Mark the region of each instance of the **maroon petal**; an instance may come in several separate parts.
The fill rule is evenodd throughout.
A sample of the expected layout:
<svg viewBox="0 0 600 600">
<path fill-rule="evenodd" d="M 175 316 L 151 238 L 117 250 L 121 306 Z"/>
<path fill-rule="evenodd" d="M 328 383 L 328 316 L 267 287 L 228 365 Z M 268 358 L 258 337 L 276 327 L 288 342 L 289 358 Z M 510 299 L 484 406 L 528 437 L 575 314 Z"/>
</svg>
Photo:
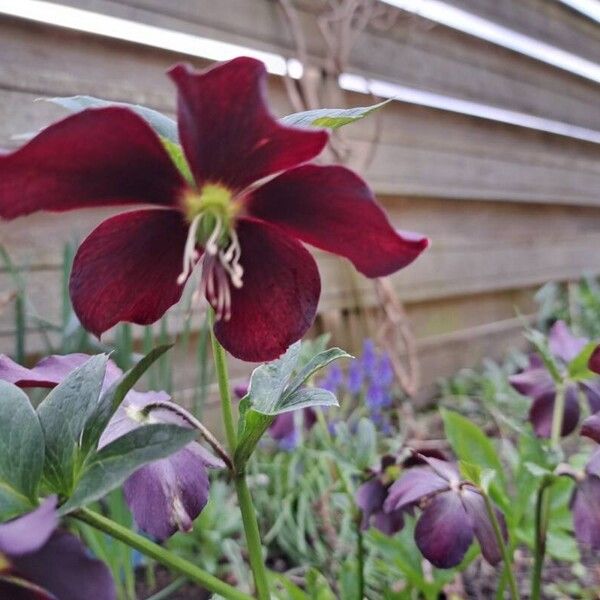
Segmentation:
<svg viewBox="0 0 600 600">
<path fill-rule="evenodd" d="M 31 553 L 40 549 L 48 540 L 58 525 L 58 517 L 56 512 L 57 496 L 50 496 L 36 509 L 22 516 L 0 525 L 0 553 L 13 557 Z"/>
<path fill-rule="evenodd" d="M 555 393 L 550 393 L 537 397 L 530 408 L 529 419 L 533 426 L 535 433 L 540 437 L 549 438 L 551 434 L 555 397 Z M 580 412 L 577 387 L 572 386 L 568 386 L 566 391 L 565 404 L 561 435 L 566 436 L 573 432 L 579 422 Z"/>
<path fill-rule="evenodd" d="M 81 353 L 73 353 L 66 355 L 52 355 L 42 359 L 31 369 L 21 366 L 5 355 L 0 355 L 0 380 L 7 381 L 23 388 L 34 387 L 53 387 L 59 384 L 66 376 L 89 360 L 92 356 Z M 109 385 L 117 379 L 122 373 L 113 361 L 108 360 L 104 385 Z"/>
<path fill-rule="evenodd" d="M 417 523 L 414 534 L 416 543 L 424 557 L 438 568 L 452 568 L 460 563 L 473 540 L 473 522 L 462 503 L 459 494 L 449 491 L 436 496 L 426 508 Z"/>
<path fill-rule="evenodd" d="M 240 190 L 264 177 L 308 161 L 319 154 L 328 140 L 327 132 L 287 127 L 278 122 L 269 112 L 266 102 L 266 69 L 260 61 L 246 57 L 241 57 L 200 72 L 181 64 L 171 68 L 170 75 L 178 87 L 178 121 L 180 138 L 192 171 L 199 185 L 208 181 L 219 182 L 235 190 Z"/>
<path fill-rule="evenodd" d="M 241 219 L 237 229 L 242 250 L 241 261 L 244 270 L 243 285 L 240 289 L 232 288 L 231 320 L 221 320 L 216 323 L 214 331 L 221 344 L 235 357 L 248 361 L 267 361 L 277 358 L 294 342 L 300 339 L 313 322 L 320 293 L 320 280 L 315 261 L 308 251 L 297 241 L 286 236 L 275 227 L 249 219 Z"/>
<path fill-rule="evenodd" d="M 388 275 L 410 264 L 428 245 L 428 239 L 414 234 L 400 234 L 393 228 L 365 182 L 353 172 L 341 166 L 326 166 L 306 165 L 284 173 L 257 189 L 248 199 L 247 209 L 254 216 L 276 224 L 289 234 L 319 248 L 342 256 L 350 260 L 359 271 L 369 277 L 379 277 Z"/>
<path fill-rule="evenodd" d="M 583 422 L 580 431 L 581 435 L 588 437 L 600 444 L 600 413 L 596 413 L 586 418 Z"/>
<path fill-rule="evenodd" d="M 550 373 L 544 368 L 528 368 L 522 372 L 509 377 L 509 382 L 516 391 L 533 399 L 549 394 L 554 393 L 555 385 Z"/>
<path fill-rule="evenodd" d="M 548 337 L 549 347 L 552 353 L 566 363 L 570 362 L 573 359 L 581 352 L 588 342 L 586 338 L 579 338 L 573 335 L 573 334 L 564 321 L 557 321 L 550 330 Z"/>
<path fill-rule="evenodd" d="M 109 571 L 105 564 L 98 560 L 90 558 L 85 547 L 79 539 L 73 535 L 64 531 L 56 531 L 49 540 L 41 549 L 34 553 L 19 557 L 13 561 L 16 571 L 25 578 L 47 590 L 60 600 L 80 600 L 84 599 L 105 600 L 115 600 L 116 596 L 115 586 Z"/>
<path fill-rule="evenodd" d="M 49 126 L 24 146 L 11 154 L 0 156 L 0 216 L 8 220 L 40 210 L 61 211 L 87 207 L 139 203 L 166 205 L 174 204 L 183 185 L 183 180 L 154 132 L 142 119 L 129 110 L 119 107 L 84 110 Z"/>
<path fill-rule="evenodd" d="M 355 500 L 356 504 L 362 513 L 361 529 L 368 529 L 372 515 L 378 512 L 382 511 L 384 501 L 387 494 L 387 489 L 376 476 L 360 486 L 357 490 L 355 496 Z"/>
<path fill-rule="evenodd" d="M 448 489 L 448 482 L 437 474 L 427 467 L 414 467 L 405 473 L 389 488 L 388 495 L 384 504 L 384 510 L 388 513 L 398 509 L 406 508 L 431 495 Z"/>
<path fill-rule="evenodd" d="M 474 532 L 479 543 L 483 555 L 487 562 L 494 565 L 501 561 L 502 557 L 501 551 L 496 539 L 493 527 L 488 515 L 484 500 L 481 494 L 475 490 L 468 487 L 463 487 L 461 491 L 461 496 L 465 509 L 472 519 Z M 507 539 L 507 531 L 504 516 L 498 509 L 494 509 L 505 540 Z"/>
<path fill-rule="evenodd" d="M 600 481 L 599 477 L 589 476 L 579 483 L 575 491 L 571 504 L 575 534 L 578 541 L 582 544 L 590 546 L 594 550 L 600 550 Z"/>
<path fill-rule="evenodd" d="M 75 311 L 84 327 L 98 336 L 120 321 L 126 321 L 144 325 L 152 323 L 160 318 L 168 308 L 179 300 L 184 286 L 177 284 L 177 278 L 181 272 L 187 229 L 179 211 L 151 209 L 120 214 L 101 223 L 84 241 L 76 254 L 70 279 L 70 293 Z"/>
<path fill-rule="evenodd" d="M 190 532 L 194 520 L 204 508 L 208 500 L 209 490 L 209 481 L 204 459 L 205 453 L 199 444 L 192 443 L 169 457 L 149 464 L 141 468 L 128 478 L 124 485 L 125 498 L 140 529 L 160 540 L 167 539 L 178 530 Z"/>
<path fill-rule="evenodd" d="M 600 374 L 600 345 L 598 345 L 592 353 L 588 362 L 588 368 L 592 371 L 596 373 Z"/>
</svg>

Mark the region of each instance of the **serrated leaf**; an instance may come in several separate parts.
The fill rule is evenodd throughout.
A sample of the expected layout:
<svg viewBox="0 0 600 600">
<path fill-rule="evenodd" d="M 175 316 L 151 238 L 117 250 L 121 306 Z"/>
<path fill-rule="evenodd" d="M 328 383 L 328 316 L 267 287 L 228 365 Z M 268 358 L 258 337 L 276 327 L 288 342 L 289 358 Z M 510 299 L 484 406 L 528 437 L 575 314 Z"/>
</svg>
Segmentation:
<svg viewBox="0 0 600 600">
<path fill-rule="evenodd" d="M 84 426 L 96 407 L 103 383 L 108 357 L 104 355 L 96 355 L 72 372 L 57 386 L 50 392 L 38 407 L 37 412 L 43 430 L 46 450 L 44 472 L 45 478 L 53 491 L 62 494 L 68 494 L 72 491 L 80 458 L 80 447 Z"/>
<path fill-rule="evenodd" d="M 343 358 L 354 358 L 339 348 L 334 347 L 330 349 L 320 352 L 309 360 L 307 364 L 295 375 L 289 384 L 286 391 L 286 396 L 292 395 L 296 391 L 303 385 L 317 372 L 334 361 Z M 285 396 L 280 403 L 287 402 Z"/>
<path fill-rule="evenodd" d="M 144 374 L 172 345 L 162 345 L 153 349 L 109 387 L 101 396 L 86 422 L 82 436 L 81 450 L 84 456 L 88 455 L 90 451 L 95 450 L 101 436 L 113 415 L 124 399 L 127 394 Z"/>
<path fill-rule="evenodd" d="M 569 376 L 572 380 L 580 381 L 596 377 L 598 376 L 588 368 L 588 363 L 591 356 L 597 345 L 595 342 L 591 342 L 586 345 L 576 357 L 572 359 L 567 368 Z"/>
<path fill-rule="evenodd" d="M 72 112 L 78 112 L 90 108 L 103 108 L 111 106 L 118 106 L 130 109 L 141 117 L 162 137 L 172 142 L 179 143 L 177 125 L 176 121 L 153 109 L 140 105 L 121 102 L 116 102 L 84 95 L 76 95 L 78 96 L 66 97 L 43 98 L 43 100 L 56 104 Z"/>
<path fill-rule="evenodd" d="M 184 447 L 196 437 L 197 431 L 168 424 L 152 424 L 135 429 L 118 438 L 97 452 L 85 467 L 69 499 L 61 508 L 61 514 L 65 514 L 101 498 L 112 490 L 118 487 L 138 468 L 150 462 L 164 458 Z"/>
<path fill-rule="evenodd" d="M 8 519 L 32 507 L 37 503 L 38 487 L 42 475 L 44 460 L 44 441 L 43 432 L 37 415 L 25 393 L 17 387 L 5 381 L 0 381 L 0 522 Z"/>
<path fill-rule="evenodd" d="M 317 128 L 336 129 L 355 122 L 362 119 L 371 113 L 381 108 L 392 100 L 390 99 L 374 105 L 366 107 L 358 107 L 346 109 L 319 109 L 300 112 L 288 115 L 282 118 L 281 122 L 286 125 L 304 128 Z"/>
<path fill-rule="evenodd" d="M 303 355 L 301 343 L 297 342 L 291 346 L 283 356 L 276 360 L 257 367 L 252 374 L 248 394 L 240 404 L 240 419 L 238 431 L 238 444 L 235 454 L 234 461 L 238 468 L 242 468 L 266 430 L 278 414 L 313 406 L 337 406 L 337 400 L 332 393 L 324 389 L 309 387 L 303 388 L 304 383 L 320 369 L 339 358 L 350 357 L 347 353 L 337 348 L 319 352 L 314 356 L 309 358 L 304 354 L 305 364 L 301 365 L 300 360 Z M 294 376 L 294 371 L 300 366 L 299 372 Z"/>
</svg>

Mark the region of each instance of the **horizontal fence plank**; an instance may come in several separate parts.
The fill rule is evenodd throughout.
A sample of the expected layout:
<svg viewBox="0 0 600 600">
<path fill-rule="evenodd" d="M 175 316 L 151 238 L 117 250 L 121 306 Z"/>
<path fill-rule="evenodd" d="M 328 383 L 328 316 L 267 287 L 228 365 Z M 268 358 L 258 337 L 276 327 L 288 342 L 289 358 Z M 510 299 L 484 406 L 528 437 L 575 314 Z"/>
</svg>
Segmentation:
<svg viewBox="0 0 600 600">
<path fill-rule="evenodd" d="M 557 0 L 443 0 L 447 3 L 504 26 L 592 61 L 600 62 L 600 29 L 596 21 Z"/>
<path fill-rule="evenodd" d="M 386 27 L 370 26 L 356 38 L 350 57 L 348 70 L 370 77 L 383 79 L 407 86 L 509 109 L 600 130 L 600 108 L 596 100 L 598 89 L 597 84 L 479 39 L 427 21 L 416 15 L 390 7 Z M 225 0 L 215 3 L 210 0 L 180 0 L 168 3 L 158 0 L 65 0 L 63 3 L 148 24 L 292 56 L 296 51 L 293 40 L 275 0 Z M 327 47 L 315 17 L 327 3 L 320 1 L 296 1 L 298 19 L 311 61 L 318 65 L 327 64 Z M 596 52 L 600 52 L 599 36 L 587 36 L 586 41 Z"/>
</svg>

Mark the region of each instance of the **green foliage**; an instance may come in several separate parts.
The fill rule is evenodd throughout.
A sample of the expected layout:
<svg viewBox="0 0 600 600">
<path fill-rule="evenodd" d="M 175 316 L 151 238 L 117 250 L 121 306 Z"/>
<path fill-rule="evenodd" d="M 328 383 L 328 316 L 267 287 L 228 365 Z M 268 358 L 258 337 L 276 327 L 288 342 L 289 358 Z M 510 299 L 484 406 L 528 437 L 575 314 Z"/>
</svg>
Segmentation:
<svg viewBox="0 0 600 600">
<path fill-rule="evenodd" d="M 301 362 L 301 342 L 297 342 L 290 347 L 283 356 L 276 360 L 257 367 L 252 374 L 248 394 L 240 403 L 239 437 L 235 455 L 236 465 L 243 466 L 266 430 L 278 414 L 309 407 L 322 406 L 337 406 L 338 402 L 334 394 L 327 390 L 314 387 L 302 387 L 317 372 L 335 360 L 351 356 L 338 348 L 319 351 L 315 356 L 309 356 L 304 352 L 305 364 Z"/>
<path fill-rule="evenodd" d="M 44 465 L 44 437 L 38 417 L 26 395 L 18 388 L 6 382 L 0 381 L 0 520 L 3 521 L 24 512 L 37 504 L 38 489 Z"/>
<path fill-rule="evenodd" d="M 355 122 L 378 110 L 390 102 L 392 100 L 386 100 L 377 104 L 366 107 L 358 107 L 347 109 L 320 109 L 312 110 L 296 113 L 283 117 L 281 120 L 284 124 L 298 127 L 309 128 L 316 128 L 337 129 L 341 127 Z"/>
</svg>

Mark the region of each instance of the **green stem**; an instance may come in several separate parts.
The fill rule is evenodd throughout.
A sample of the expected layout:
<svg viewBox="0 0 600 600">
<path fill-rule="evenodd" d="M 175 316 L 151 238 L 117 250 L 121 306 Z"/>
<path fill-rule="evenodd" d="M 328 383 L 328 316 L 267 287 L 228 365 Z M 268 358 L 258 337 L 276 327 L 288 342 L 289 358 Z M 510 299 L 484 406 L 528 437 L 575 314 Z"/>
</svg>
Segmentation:
<svg viewBox="0 0 600 600">
<path fill-rule="evenodd" d="M 156 560 L 163 565 L 184 576 L 189 580 L 202 586 L 206 589 L 222 596 L 228 600 L 252 600 L 252 597 L 233 587 L 159 545 L 98 513 L 88 509 L 82 508 L 71 516 L 86 523 L 137 550 L 143 554 Z"/>
<path fill-rule="evenodd" d="M 250 564 L 252 571 L 258 600 L 270 600 L 268 580 L 262 553 L 262 545 L 255 511 L 250 492 L 247 485 L 244 472 L 233 470 L 233 474 L 236 491 L 241 512 Z M 224 426 L 231 456 L 234 456 L 237 444 L 237 437 L 233 413 L 226 357 L 225 352 L 214 334 L 214 311 L 210 310 L 211 341 L 220 394 Z"/>
<path fill-rule="evenodd" d="M 263 559 L 262 550 L 262 545 L 255 511 L 250 492 L 245 477 L 244 473 L 236 473 L 234 481 L 241 512 L 249 557 L 250 565 L 253 573 L 257 596 L 261 600 L 269 600 L 270 598 L 268 579 Z"/>
<path fill-rule="evenodd" d="M 537 493 L 535 515 L 535 534 L 534 565 L 532 573 L 531 594 L 531 600 L 539 600 L 541 596 L 541 585 L 543 565 L 546 552 L 546 542 L 550 513 L 550 504 L 551 500 L 548 481 L 543 481 Z M 561 447 L 561 436 L 564 416 L 566 395 L 566 384 L 562 382 L 557 384 L 553 412 L 550 441 L 551 446 L 554 451 L 559 451 Z"/>
<path fill-rule="evenodd" d="M 487 513 L 493 528 L 494 534 L 504 562 L 505 571 L 508 582 L 512 600 L 520 600 L 520 596 L 512 567 L 512 558 L 504 539 L 503 534 L 490 498 L 484 491 L 482 491 Z"/>
<path fill-rule="evenodd" d="M 233 412 L 225 351 L 216 338 L 214 334 L 214 322 L 215 318 L 213 309 L 209 309 L 209 318 L 211 333 L 211 338 L 213 354 L 217 376 L 220 395 L 223 421 L 230 453 L 233 458 L 235 453 L 237 442 L 237 437 Z"/>
<path fill-rule="evenodd" d="M 536 500 L 535 515 L 534 564 L 532 573 L 531 588 L 531 600 L 540 600 L 541 596 L 541 589 L 542 571 L 546 550 L 546 539 L 550 508 L 550 495 L 547 489 L 548 483 L 543 481 L 537 493 Z"/>
<path fill-rule="evenodd" d="M 365 589 L 364 566 L 365 558 L 363 534 L 361 526 L 362 516 L 360 510 L 357 510 L 356 523 L 357 547 L 357 571 L 358 569 L 357 578 L 357 600 L 363 600 L 365 596 Z"/>
</svg>

